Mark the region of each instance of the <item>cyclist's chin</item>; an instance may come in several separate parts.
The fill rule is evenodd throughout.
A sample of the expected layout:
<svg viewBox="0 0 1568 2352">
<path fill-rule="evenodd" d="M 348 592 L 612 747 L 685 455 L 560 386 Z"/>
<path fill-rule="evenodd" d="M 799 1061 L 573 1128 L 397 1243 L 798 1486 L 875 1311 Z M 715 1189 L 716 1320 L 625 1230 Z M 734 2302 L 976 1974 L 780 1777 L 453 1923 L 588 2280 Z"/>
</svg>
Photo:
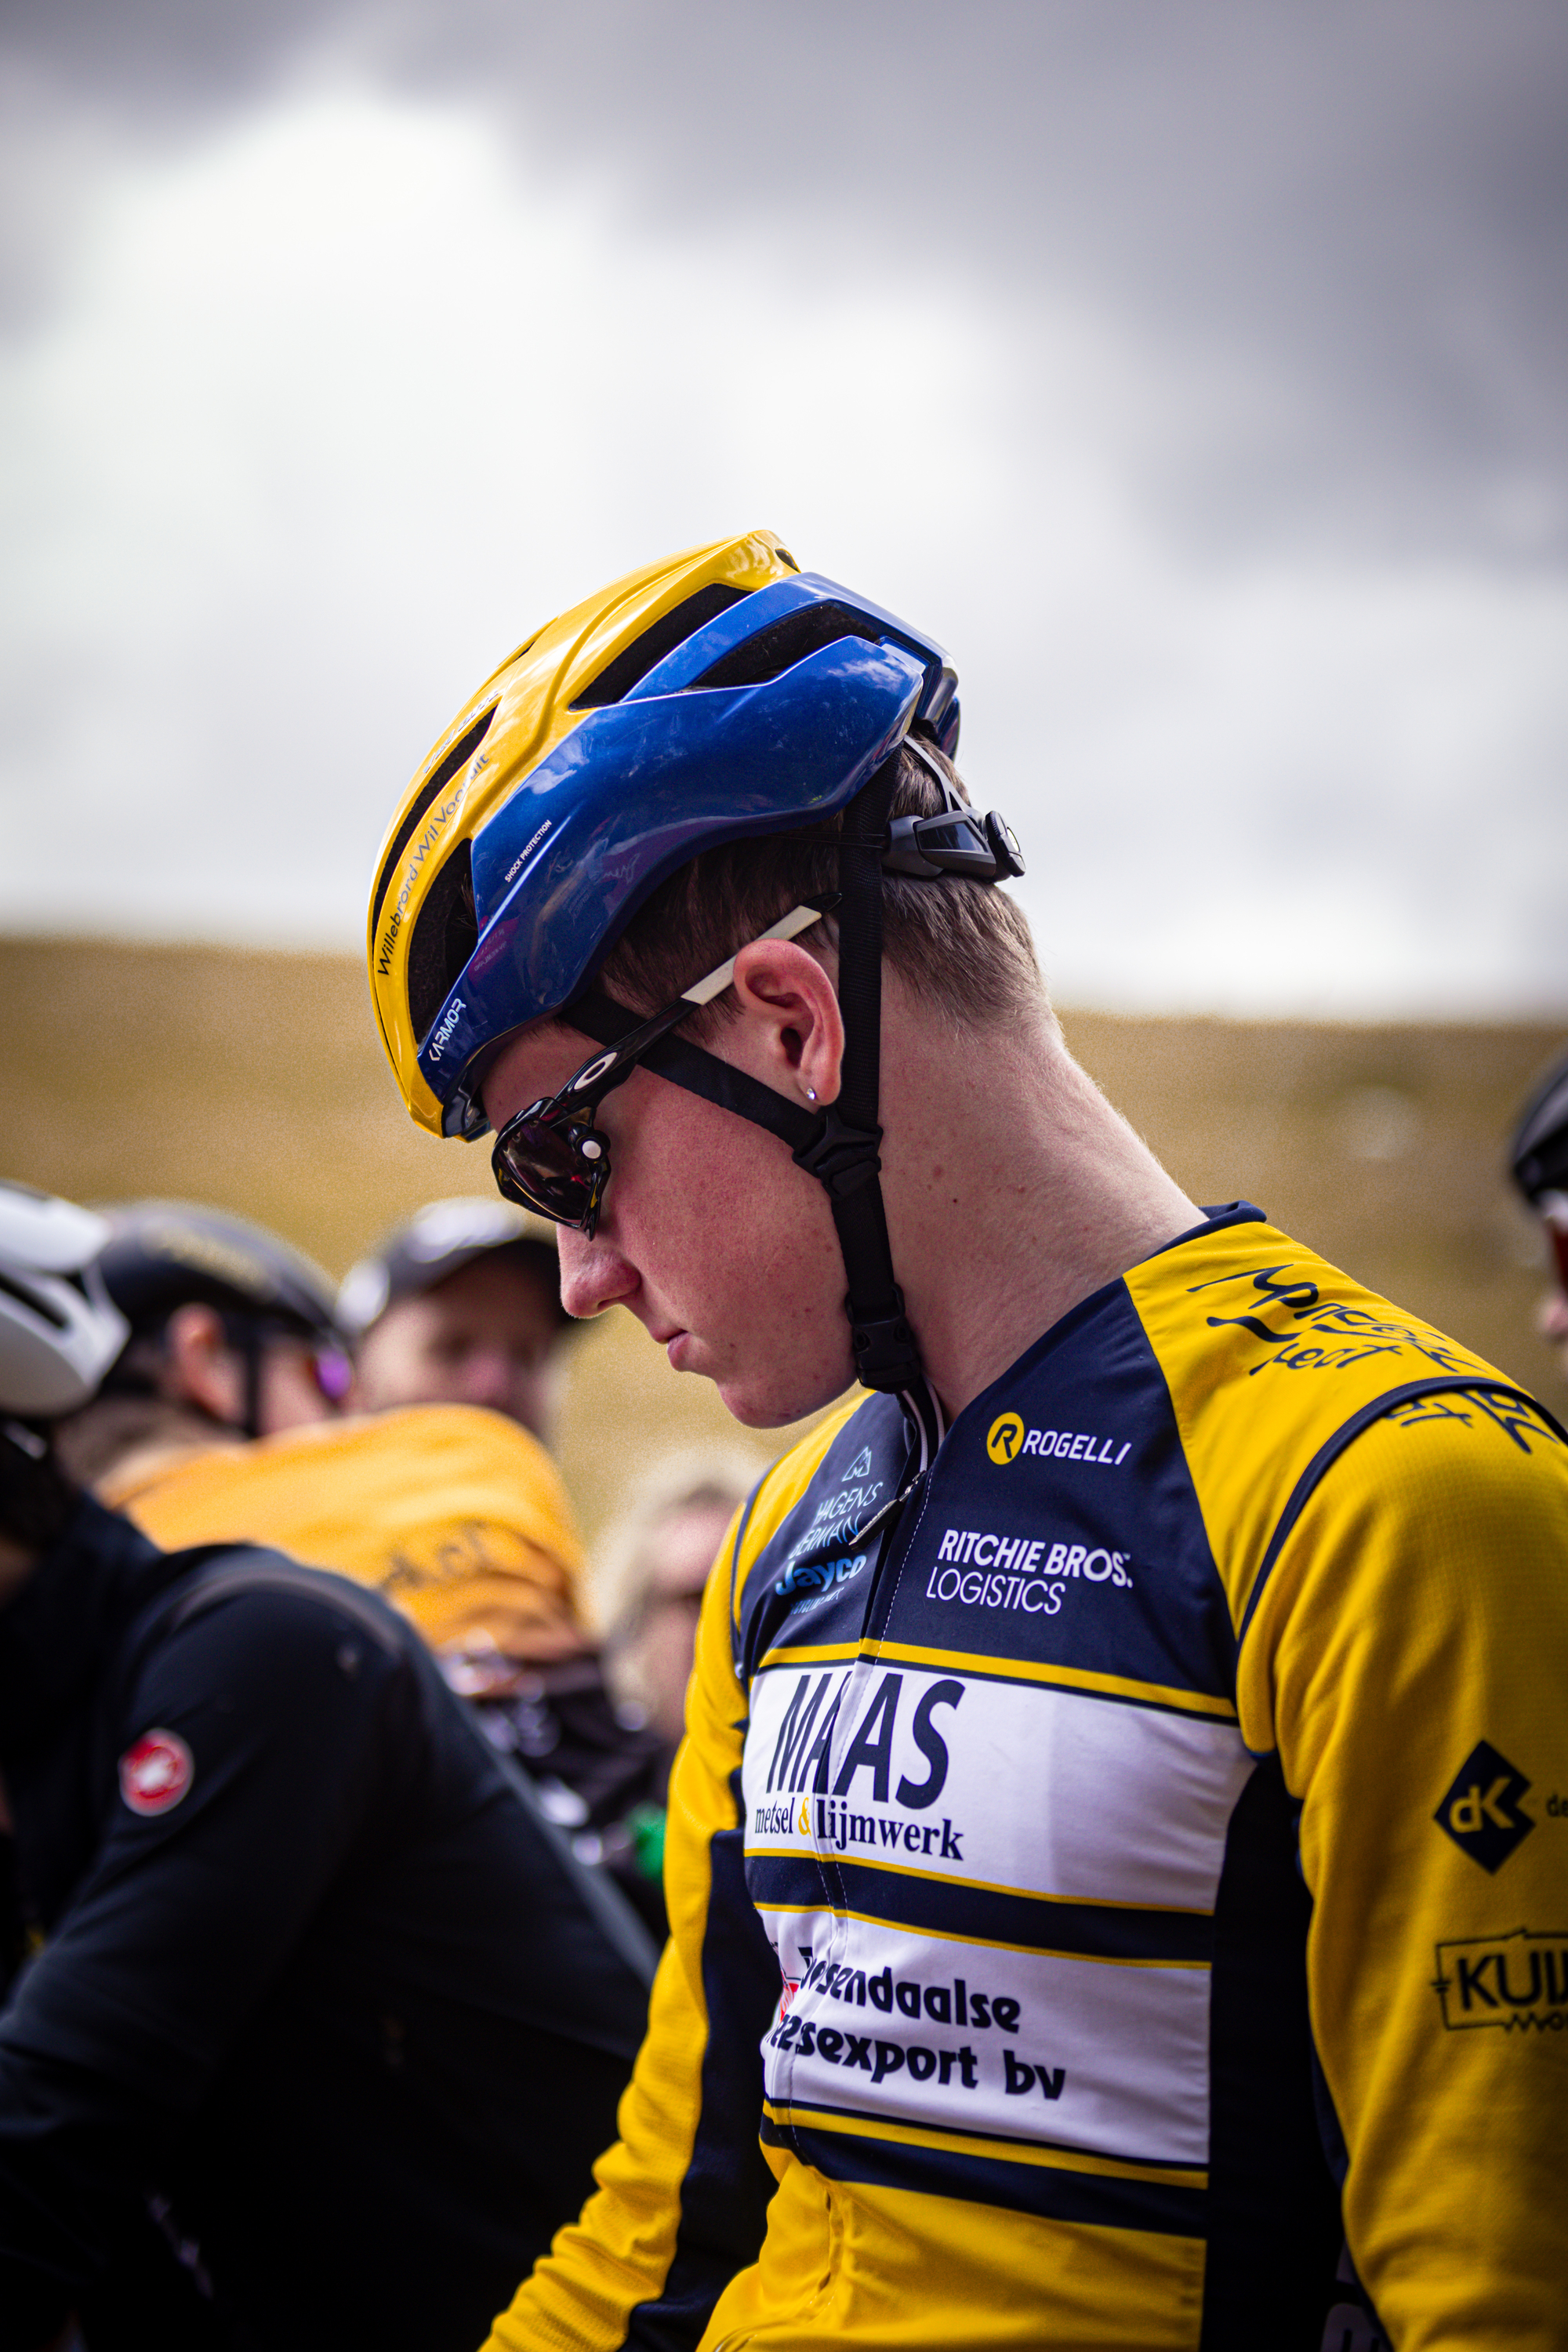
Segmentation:
<svg viewBox="0 0 1568 2352">
<path fill-rule="evenodd" d="M 843 1367 L 790 1368 L 778 1363 L 735 1365 L 710 1374 L 730 1416 L 745 1427 L 762 1429 L 784 1427 L 822 1411 L 842 1394 L 853 1379 L 847 1345 Z"/>
</svg>

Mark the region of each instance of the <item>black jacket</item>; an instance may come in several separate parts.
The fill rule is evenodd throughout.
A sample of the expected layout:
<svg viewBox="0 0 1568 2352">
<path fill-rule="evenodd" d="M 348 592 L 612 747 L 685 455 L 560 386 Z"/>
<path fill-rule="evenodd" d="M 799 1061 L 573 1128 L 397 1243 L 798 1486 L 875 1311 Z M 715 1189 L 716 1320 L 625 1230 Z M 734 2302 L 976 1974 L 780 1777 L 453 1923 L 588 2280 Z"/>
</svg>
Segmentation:
<svg viewBox="0 0 1568 2352">
<path fill-rule="evenodd" d="M 121 1519 L 85 1503 L 65 1538 L 0 1617 L 0 1759 L 15 1820 L 18 1880 L 44 1943 L 0 2021 L 0 2347 L 35 2346 L 77 2306 L 93 2345 L 136 2341 L 137 2278 L 153 2275 L 174 2244 L 211 2301 L 190 2297 L 189 2340 L 239 2347 L 372 2346 L 468 2352 L 589 2187 L 590 2160 L 615 2137 L 615 2105 L 643 2030 L 646 1960 L 613 1893 L 591 1883 L 450 1693 L 413 1631 L 371 1593 L 250 1547 L 163 1556 Z"/>
</svg>

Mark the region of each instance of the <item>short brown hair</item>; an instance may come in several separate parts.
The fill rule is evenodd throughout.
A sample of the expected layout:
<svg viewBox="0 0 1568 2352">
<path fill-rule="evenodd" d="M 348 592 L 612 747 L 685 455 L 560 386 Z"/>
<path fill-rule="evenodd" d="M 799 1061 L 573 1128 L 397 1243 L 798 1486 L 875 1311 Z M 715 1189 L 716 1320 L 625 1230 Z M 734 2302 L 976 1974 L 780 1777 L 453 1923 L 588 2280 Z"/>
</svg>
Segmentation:
<svg viewBox="0 0 1568 2352">
<path fill-rule="evenodd" d="M 701 853 L 661 884 L 641 908 L 601 968 L 599 979 L 617 999 L 649 1011 L 670 1001 L 801 902 L 837 888 L 840 815 L 797 831 L 740 841 Z M 1013 898 L 991 884 L 951 879 L 937 882 L 888 876 L 883 884 L 884 961 L 931 1010 L 959 1026 L 984 1025 L 1039 1004 L 1042 985 L 1027 920 Z M 921 756 L 900 750 L 890 814 L 935 814 L 943 804 L 937 782 Z M 728 991 L 685 1026 L 689 1034 L 710 1034 L 736 1014 L 736 1000 Z M 946 758 L 921 745 L 967 802 L 968 794 Z M 803 936 L 803 944 L 836 937 L 831 916 Z"/>
</svg>

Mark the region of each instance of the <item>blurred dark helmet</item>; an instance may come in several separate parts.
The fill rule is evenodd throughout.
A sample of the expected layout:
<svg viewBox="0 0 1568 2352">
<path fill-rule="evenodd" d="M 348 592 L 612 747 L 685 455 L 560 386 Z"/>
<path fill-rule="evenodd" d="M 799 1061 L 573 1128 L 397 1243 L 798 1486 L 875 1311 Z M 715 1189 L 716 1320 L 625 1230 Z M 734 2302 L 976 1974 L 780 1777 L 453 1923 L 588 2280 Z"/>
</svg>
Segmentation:
<svg viewBox="0 0 1568 2352">
<path fill-rule="evenodd" d="M 1543 1223 L 1552 1248 L 1559 1284 L 1568 1293 L 1568 1058 L 1566 1055 L 1552 1068 L 1531 1096 L 1523 1113 L 1511 1147 L 1510 1164 L 1513 1180 Z"/>
<path fill-rule="evenodd" d="M 340 1339 L 332 1284 L 324 1270 L 279 1238 L 247 1221 L 189 1202 L 150 1201 L 103 1207 L 110 1235 L 98 1263 L 105 1286 L 136 1333 L 158 1328 L 182 1305 L 203 1302 L 222 1313 L 258 1318 L 296 1336 L 336 1345 Z"/>
<path fill-rule="evenodd" d="M 1564 1055 L 1549 1072 L 1532 1094 L 1523 1112 L 1511 1146 L 1510 1169 L 1513 1179 L 1531 1205 L 1540 1210 L 1544 1195 L 1568 1196 L 1568 1055 Z"/>
<path fill-rule="evenodd" d="M 357 1340 L 400 1300 L 426 1294 L 471 1263 L 492 1255 L 540 1281 L 555 1303 L 558 1323 L 563 1328 L 571 1321 L 559 1302 L 559 1276 L 554 1228 L 549 1222 L 495 1198 L 459 1197 L 430 1202 L 381 1240 L 374 1249 L 351 1269 L 339 1294 L 337 1311 L 342 1328 Z"/>
<path fill-rule="evenodd" d="M 146 1201 L 104 1207 L 110 1235 L 97 1263 L 105 1289 L 130 1326 L 132 1344 L 104 1383 L 106 1390 L 144 1391 L 151 1383 L 133 1343 L 161 1334 L 173 1315 L 186 1305 L 206 1305 L 221 1317 L 228 1342 L 247 1360 L 248 1401 L 243 1423 L 251 1436 L 258 1433 L 261 1353 L 267 1343 L 284 1339 L 306 1343 L 322 1397 L 338 1404 L 349 1388 L 351 1367 L 336 1314 L 333 1285 L 324 1270 L 277 1235 L 246 1220 L 195 1203 Z"/>
</svg>

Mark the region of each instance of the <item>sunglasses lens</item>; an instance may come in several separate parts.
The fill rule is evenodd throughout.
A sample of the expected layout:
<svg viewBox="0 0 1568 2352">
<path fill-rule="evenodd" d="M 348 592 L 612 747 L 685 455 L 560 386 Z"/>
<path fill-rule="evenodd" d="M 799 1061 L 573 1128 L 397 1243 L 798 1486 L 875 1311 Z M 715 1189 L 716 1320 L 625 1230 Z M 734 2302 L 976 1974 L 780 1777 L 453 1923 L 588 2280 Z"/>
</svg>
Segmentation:
<svg viewBox="0 0 1568 2352">
<path fill-rule="evenodd" d="M 502 1194 L 555 1221 L 574 1227 L 586 1223 L 602 1189 L 604 1166 L 592 1170 L 584 1164 L 570 1134 L 542 1118 L 524 1119 L 510 1127 L 498 1140 L 492 1164 Z"/>
<path fill-rule="evenodd" d="M 348 1356 L 339 1349 L 328 1348 L 318 1350 L 312 1360 L 312 1368 L 317 1387 L 324 1399 L 335 1404 L 342 1402 L 347 1395 L 353 1378 L 353 1365 Z"/>
</svg>

